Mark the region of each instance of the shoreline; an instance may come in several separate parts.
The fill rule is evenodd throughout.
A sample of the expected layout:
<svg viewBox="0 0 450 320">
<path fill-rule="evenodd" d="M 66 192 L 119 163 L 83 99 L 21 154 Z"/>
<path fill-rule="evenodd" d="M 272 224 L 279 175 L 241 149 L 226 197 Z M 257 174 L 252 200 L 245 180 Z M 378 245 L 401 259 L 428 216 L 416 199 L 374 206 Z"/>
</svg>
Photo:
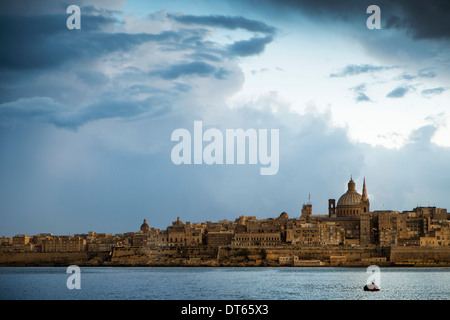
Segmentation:
<svg viewBox="0 0 450 320">
<path fill-rule="evenodd" d="M 227 247 L 216 248 L 212 247 L 182 247 L 160 248 L 128 247 L 119 247 L 110 252 L 95 251 L 91 252 L 0 252 L 0 267 L 54 267 L 74 265 L 85 267 L 224 267 L 240 267 L 244 268 L 255 267 L 307 267 L 318 268 L 335 267 L 366 268 L 371 265 L 376 265 L 380 267 L 411 267 L 415 268 L 432 267 L 450 267 L 450 248 L 396 247 L 387 248 L 367 247 L 334 248 L 318 247 L 281 247 L 267 248 L 249 247 L 245 248 Z"/>
<path fill-rule="evenodd" d="M 22 264 L 18 263 L 16 264 L 1 264 L 0 268 L 65 268 L 71 265 L 76 265 L 83 268 L 193 268 L 191 269 L 200 268 L 240 268 L 244 269 L 257 268 L 308 268 L 310 269 L 321 268 L 325 269 L 330 268 L 339 268 L 343 269 L 348 268 L 366 268 L 370 265 L 364 264 L 331 265 L 311 266 L 274 265 L 213 265 L 209 264 L 189 265 L 171 264 L 173 265 L 163 264 L 84 264 L 69 263 L 53 264 Z M 416 269 L 431 268 L 450 268 L 450 263 L 437 263 L 433 264 L 429 263 L 417 264 L 409 264 L 405 263 L 395 264 L 391 264 L 377 265 L 381 268 L 412 268 Z"/>
</svg>

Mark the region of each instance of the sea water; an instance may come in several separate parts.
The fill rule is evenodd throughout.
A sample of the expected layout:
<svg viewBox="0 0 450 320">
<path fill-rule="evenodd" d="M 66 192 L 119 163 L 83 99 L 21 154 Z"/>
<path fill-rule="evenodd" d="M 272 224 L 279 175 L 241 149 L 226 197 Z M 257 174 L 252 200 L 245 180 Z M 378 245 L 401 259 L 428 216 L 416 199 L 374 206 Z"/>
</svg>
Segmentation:
<svg viewBox="0 0 450 320">
<path fill-rule="evenodd" d="M 68 289 L 67 280 L 71 276 L 64 267 L 1 267 L 0 272 L 0 300 L 20 299 L 35 300 L 59 299 L 108 300 L 118 299 L 125 300 L 361 300 L 365 299 L 400 300 L 448 300 L 450 296 L 450 268 L 380 268 L 380 292 L 365 292 L 363 288 L 369 276 L 365 268 L 254 268 L 200 268 L 166 267 L 162 268 L 148 267 L 137 268 L 125 267 L 80 267 L 80 289 Z"/>
</svg>

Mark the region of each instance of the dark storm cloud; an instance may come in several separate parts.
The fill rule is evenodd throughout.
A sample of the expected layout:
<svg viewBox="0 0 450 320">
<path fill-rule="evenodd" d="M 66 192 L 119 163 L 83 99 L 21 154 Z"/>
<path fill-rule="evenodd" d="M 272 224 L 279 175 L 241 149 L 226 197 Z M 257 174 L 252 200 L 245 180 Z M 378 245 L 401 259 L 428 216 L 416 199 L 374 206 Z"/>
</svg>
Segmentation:
<svg viewBox="0 0 450 320">
<path fill-rule="evenodd" d="M 377 71 L 388 70 L 394 68 L 396 67 L 394 67 L 376 66 L 367 64 L 361 65 L 357 65 L 351 64 L 353 65 L 347 65 L 344 69 L 337 73 L 334 73 L 330 74 L 330 77 L 339 77 L 352 76 L 366 73 L 379 72 Z"/>
<path fill-rule="evenodd" d="M 412 33 L 413 38 L 418 39 L 440 39 L 444 38 L 448 40 L 450 37 L 450 2 L 446 0 L 433 0 L 429 1 L 413 0 L 407 1 L 398 0 L 392 1 L 392 5 L 396 6 L 399 12 L 399 16 L 388 12 L 388 18 L 391 24 L 386 27 L 392 28 L 404 29 Z"/>
<path fill-rule="evenodd" d="M 54 125 L 71 129 L 75 129 L 89 122 L 104 119 L 118 118 L 123 119 L 128 119 L 143 115 L 150 117 L 156 117 L 169 112 L 170 107 L 165 99 L 160 99 L 153 97 L 142 100 L 111 100 L 105 99 L 100 102 L 94 103 L 78 110 L 68 117 L 61 115 L 58 117 L 53 119 Z"/>
<path fill-rule="evenodd" d="M 93 5 L 88 5 L 86 6 L 82 6 L 80 9 L 83 15 L 86 14 L 91 15 L 91 14 L 107 16 L 112 16 L 115 14 L 119 14 L 122 12 L 118 10 L 109 10 L 104 8 L 100 8 Z M 69 5 L 64 5 L 64 8 L 67 8 L 68 6 Z"/>
<path fill-rule="evenodd" d="M 222 80 L 226 79 L 232 72 L 223 68 L 217 68 L 210 64 L 204 62 L 198 61 L 193 62 L 176 64 L 168 66 L 167 68 L 156 70 L 149 72 L 149 76 L 158 76 L 165 80 L 175 80 L 181 77 L 188 76 L 194 76 L 201 77 L 214 76 L 215 79 Z"/>
<path fill-rule="evenodd" d="M 282 16 L 281 13 L 296 11 L 302 14 L 323 19 L 333 19 L 341 21 L 345 23 L 365 23 L 367 18 L 366 9 L 371 5 L 377 5 L 381 8 L 382 28 L 391 29 L 405 30 L 415 39 L 450 39 L 450 2 L 447 0 L 433 0 L 429 1 L 417 0 L 379 0 L 375 1 L 369 0 L 343 0 L 339 1 L 331 0 L 317 0 L 313 1 L 307 0 L 240 0 L 235 2 L 241 3 L 243 2 L 250 6 L 255 10 L 261 10 L 274 16 Z"/>
<path fill-rule="evenodd" d="M 233 30 L 240 29 L 255 33 L 261 33 L 266 35 L 264 36 L 255 36 L 248 40 L 244 40 L 236 41 L 227 47 L 229 51 L 224 54 L 232 57 L 239 56 L 243 57 L 248 56 L 257 55 L 261 53 L 265 50 L 266 45 L 272 42 L 276 33 L 276 29 L 263 22 L 255 20 L 251 20 L 243 17 L 210 15 L 210 16 L 178 15 L 168 14 L 168 17 L 173 19 L 181 23 L 191 25 L 197 25 L 215 27 Z"/>
<path fill-rule="evenodd" d="M 114 118 L 127 119 L 143 115 L 150 117 L 155 117 L 167 113 L 170 109 L 166 99 L 160 99 L 152 97 L 142 100 L 118 100 L 105 99 L 100 102 L 96 102 L 84 107 L 76 109 L 72 109 L 47 97 L 23 98 L 13 102 L 5 103 L 0 105 L 0 122 L 10 124 L 16 121 L 32 121 L 52 124 L 58 127 L 74 130 L 91 121 Z"/>
<path fill-rule="evenodd" d="M 192 62 L 188 63 L 184 63 L 172 65 L 164 69 L 152 71 L 148 74 L 159 76 L 166 80 L 174 80 L 182 76 L 190 76 L 192 75 L 204 77 L 212 74 L 216 72 L 216 68 L 213 66 L 204 62 Z"/>
<path fill-rule="evenodd" d="M 90 14 L 92 13 L 106 15 L 110 15 L 121 12 L 119 11 L 125 4 L 125 0 L 98 0 L 94 1 L 86 0 L 38 0 L 40 1 L 32 0 L 0 0 L 0 12 L 6 14 L 32 15 L 55 14 L 66 13 L 67 6 L 74 5 L 79 5 L 82 14 Z"/>
<path fill-rule="evenodd" d="M 196 78 L 210 77 L 214 80 L 227 80 L 236 73 L 229 70 L 230 64 L 224 65 L 225 61 L 238 55 L 260 54 L 269 40 L 256 38 L 226 46 L 211 42 L 206 37 L 212 33 L 204 28 L 174 28 L 158 33 L 112 33 L 114 23 L 121 23 L 108 12 L 92 7 L 88 11 L 99 15 L 83 14 L 81 30 L 68 30 L 66 26 L 67 14 L 38 15 L 34 16 L 5 15 L 0 18 L 0 36 L 3 44 L 0 55 L 0 122 L 7 125 L 23 121 L 46 123 L 59 127 L 75 130 L 87 123 L 104 119 L 134 119 L 144 117 L 154 117 L 171 111 L 173 102 L 181 95 L 189 93 L 193 85 L 182 81 L 191 81 Z M 183 60 L 171 60 L 159 65 L 152 65 L 144 71 L 134 59 L 142 58 L 132 54 L 134 49 L 148 42 L 155 43 L 158 56 L 182 53 Z M 240 28 L 250 31 L 272 33 L 272 28 L 256 21 L 243 18 L 200 19 L 204 24 L 215 24 L 231 29 Z M 129 65 L 113 75 L 106 75 L 103 66 L 111 57 L 116 62 Z M 172 80 L 180 80 L 175 84 L 169 85 Z"/>
<path fill-rule="evenodd" d="M 44 122 L 48 122 L 52 118 L 70 110 L 68 108 L 48 97 L 37 97 L 35 98 L 23 98 L 13 102 L 5 103 L 0 105 L 0 118 L 2 122 L 4 121 L 8 122 L 13 120 L 22 119 L 29 119 L 38 120 Z"/>
<path fill-rule="evenodd" d="M 115 22 L 115 19 L 98 16 L 83 15 L 82 30 L 68 30 L 66 26 L 67 15 L 18 16 L 4 15 L 0 17 L 0 37 L 2 41 L 2 50 L 0 50 L 0 69 L 16 69 L 23 70 L 55 67 L 74 60 L 89 59 L 94 59 L 107 54 L 119 51 L 128 51 L 145 42 L 152 41 L 163 41 L 181 38 L 177 33 L 168 31 L 157 34 L 133 34 L 100 32 L 102 28 Z"/>
<path fill-rule="evenodd" d="M 199 60 L 207 60 L 213 62 L 220 62 L 222 59 L 214 54 L 199 52 L 191 54 L 185 56 L 190 59 Z"/>
<path fill-rule="evenodd" d="M 46 0 L 34 1 L 36 0 L 24 0 L 16 1 L 4 0 L 0 0 L 0 12 L 7 14 L 33 15 L 42 14 L 56 13 L 57 12 L 64 13 L 69 5 L 62 1 Z"/>
<path fill-rule="evenodd" d="M 207 16 L 181 15 L 175 15 L 169 14 L 168 16 L 173 19 L 184 24 L 196 24 L 206 26 L 219 27 L 228 29 L 232 30 L 239 29 L 243 29 L 252 32 L 258 32 L 266 34 L 275 34 L 276 31 L 274 27 L 268 25 L 260 21 L 252 20 L 242 17 L 213 15 Z"/>
<path fill-rule="evenodd" d="M 109 82 L 109 77 L 102 73 L 97 71 L 91 70 L 81 70 L 77 72 L 76 73 L 77 77 L 83 82 L 91 86 L 97 86 L 103 84 L 105 84 Z"/>
<path fill-rule="evenodd" d="M 229 47 L 229 51 L 232 56 L 247 56 L 256 55 L 262 53 L 265 49 L 266 45 L 273 41 L 273 36 L 267 36 L 262 38 L 260 37 L 255 37 L 249 40 L 236 41 L 231 45 Z"/>
</svg>

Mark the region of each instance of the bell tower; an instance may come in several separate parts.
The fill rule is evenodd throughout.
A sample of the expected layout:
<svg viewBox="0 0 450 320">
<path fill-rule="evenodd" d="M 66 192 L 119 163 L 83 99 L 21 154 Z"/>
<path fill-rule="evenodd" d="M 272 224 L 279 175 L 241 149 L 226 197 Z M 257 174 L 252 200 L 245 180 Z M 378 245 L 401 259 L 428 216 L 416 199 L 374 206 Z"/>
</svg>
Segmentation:
<svg viewBox="0 0 450 320">
<path fill-rule="evenodd" d="M 335 199 L 329 199 L 328 202 L 328 209 L 330 219 L 332 217 L 336 217 L 336 203 Z"/>
<path fill-rule="evenodd" d="M 361 200 L 362 204 L 361 209 L 361 214 L 368 214 L 370 211 L 370 203 L 368 198 L 366 186 L 365 179 L 365 177 L 363 183 L 363 188 Z"/>
<path fill-rule="evenodd" d="M 370 213 L 370 204 L 368 199 L 366 186 L 365 182 L 365 178 L 364 178 L 362 195 L 361 198 L 361 203 L 360 226 L 360 244 L 370 244 L 372 241 L 371 237 L 372 221 Z"/>
<path fill-rule="evenodd" d="M 309 220 L 309 218 L 312 214 L 312 206 L 311 201 L 311 197 L 310 194 L 308 198 L 308 203 L 307 204 L 303 204 L 301 212 L 301 218 L 306 218 L 304 219 Z"/>
</svg>

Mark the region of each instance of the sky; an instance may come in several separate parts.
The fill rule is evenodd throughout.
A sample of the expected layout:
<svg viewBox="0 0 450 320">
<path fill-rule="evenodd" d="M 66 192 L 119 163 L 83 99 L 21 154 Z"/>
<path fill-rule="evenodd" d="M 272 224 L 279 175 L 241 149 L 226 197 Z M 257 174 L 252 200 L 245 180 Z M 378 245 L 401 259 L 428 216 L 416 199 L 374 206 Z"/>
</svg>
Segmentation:
<svg viewBox="0 0 450 320">
<path fill-rule="evenodd" d="M 0 236 L 46 233 L 67 235 L 92 231 L 117 234 L 137 231 L 145 218 L 151 227 L 164 229 L 179 217 L 184 222 L 233 220 L 242 215 L 270 218 L 286 211 L 291 218 L 298 217 L 310 194 L 314 214 L 327 214 L 328 199 L 338 199 L 345 191 L 352 176 L 360 193 L 365 179 L 372 210 L 411 210 L 418 206 L 450 207 L 450 4 L 446 0 L 421 1 L 281 0 L 108 1 L 1 0 L 0 8 Z M 260 164 L 174 164 L 170 155 L 176 143 L 170 136 L 180 127 L 194 134 L 194 121 L 201 121 L 205 130 L 212 128 L 224 133 L 229 129 L 279 130 L 279 171 L 273 175 L 260 175 Z M 381 11 L 381 29 L 368 29 L 366 7 L 377 4 Z M 68 5 L 79 5 L 81 13 L 81 29 L 68 29 L 66 23 L 71 14 L 66 12 Z"/>
</svg>

